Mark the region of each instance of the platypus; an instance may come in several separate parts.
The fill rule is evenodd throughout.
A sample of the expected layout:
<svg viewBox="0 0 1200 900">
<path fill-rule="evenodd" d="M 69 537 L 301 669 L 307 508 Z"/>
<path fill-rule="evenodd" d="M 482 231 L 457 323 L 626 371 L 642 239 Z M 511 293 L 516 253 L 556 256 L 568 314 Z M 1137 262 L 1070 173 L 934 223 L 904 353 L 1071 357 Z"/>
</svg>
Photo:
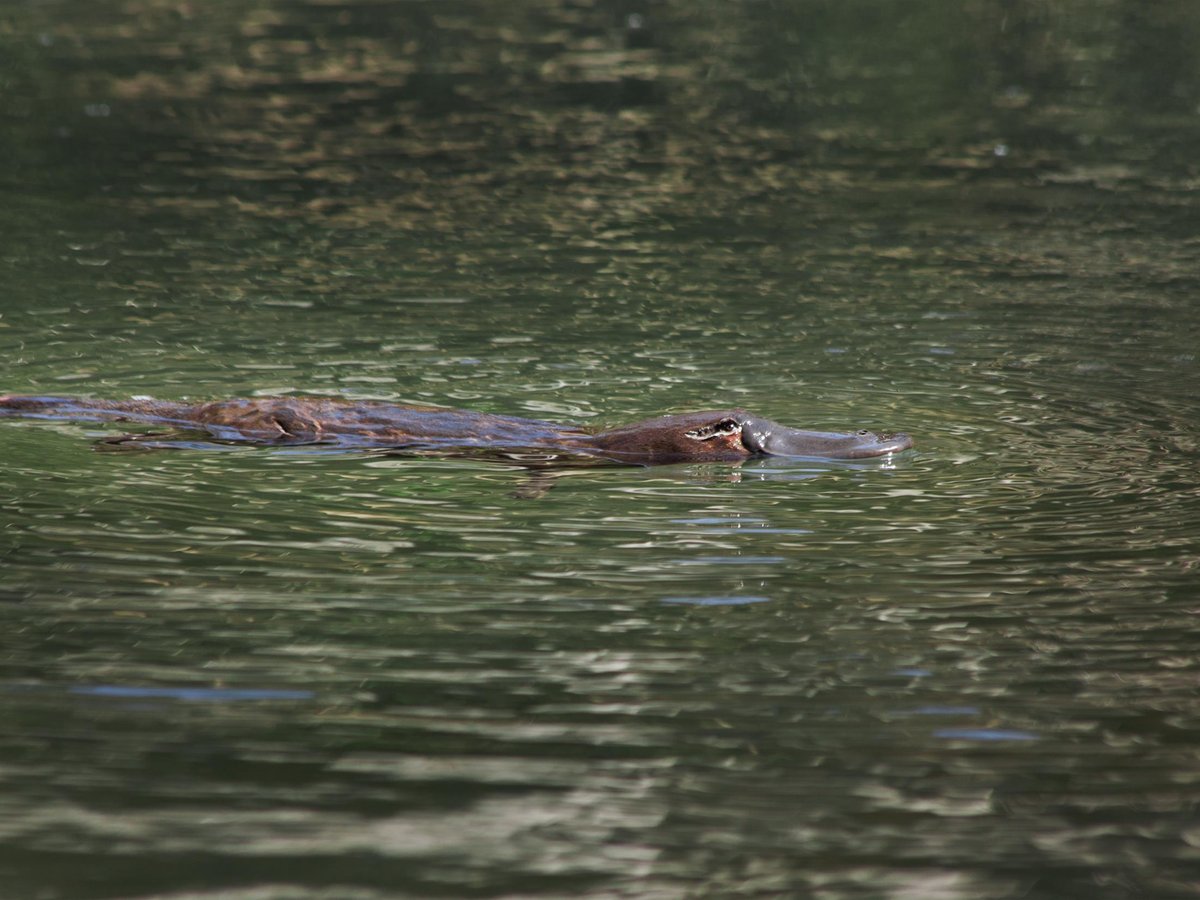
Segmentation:
<svg viewBox="0 0 1200 900">
<path fill-rule="evenodd" d="M 1 395 L 0 415 L 87 421 L 128 421 L 164 425 L 179 431 L 201 430 L 218 440 L 277 444 L 329 444 L 349 447 L 444 453 L 448 455 L 535 452 L 599 458 L 634 465 L 711 461 L 737 461 L 759 456 L 773 456 L 860 459 L 896 453 L 914 446 L 909 434 L 862 431 L 851 433 L 804 431 L 784 426 L 739 408 L 662 416 L 611 429 L 592 431 L 580 426 L 455 409 L 320 397 L 278 397 L 226 400 L 193 404 L 145 399 L 115 401 L 58 397 Z"/>
</svg>

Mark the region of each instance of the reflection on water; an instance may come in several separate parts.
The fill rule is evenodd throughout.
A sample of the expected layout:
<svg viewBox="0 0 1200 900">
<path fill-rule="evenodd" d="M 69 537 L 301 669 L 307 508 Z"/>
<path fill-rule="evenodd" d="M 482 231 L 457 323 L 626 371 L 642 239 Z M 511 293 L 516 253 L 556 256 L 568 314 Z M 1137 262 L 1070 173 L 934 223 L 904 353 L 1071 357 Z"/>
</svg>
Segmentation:
<svg viewBox="0 0 1200 900">
<path fill-rule="evenodd" d="M 18 897 L 783 896 L 932 898 L 1189 897 L 1197 892 L 1195 576 L 1199 561 L 1195 165 L 1198 12 L 1185 5 L 1131 3 L 721 4 L 228 3 L 203 12 L 153 0 L 111 10 L 70 3 L 13 10 L 0 36 L 10 79 L 0 86 L 12 153 L 1 182 L 3 391 L 205 398 L 305 392 L 442 404 L 604 426 L 669 411 L 738 405 L 802 428 L 910 430 L 918 449 L 887 460 L 545 470 L 489 461 L 196 445 L 144 453 L 95 452 L 121 425 L 2 421 L 0 597 L 5 603 L 0 729 L 0 879 Z"/>
</svg>

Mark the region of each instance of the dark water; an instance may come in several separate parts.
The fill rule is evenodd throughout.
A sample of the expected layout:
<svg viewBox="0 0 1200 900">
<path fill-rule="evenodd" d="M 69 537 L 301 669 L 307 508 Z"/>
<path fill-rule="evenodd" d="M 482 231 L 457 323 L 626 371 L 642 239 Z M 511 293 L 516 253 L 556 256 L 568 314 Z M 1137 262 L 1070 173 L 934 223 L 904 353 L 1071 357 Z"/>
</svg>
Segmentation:
<svg viewBox="0 0 1200 900">
<path fill-rule="evenodd" d="M 451 405 L 608 425 L 666 411 L 737 405 L 800 427 L 910 430 L 919 449 L 888 461 L 564 469 L 548 480 L 500 463 L 212 446 L 177 452 L 97 452 L 118 426 L 3 421 L 0 473 L 0 897 L 310 898 L 471 897 L 1167 898 L 1200 896 L 1200 429 L 1198 425 L 1200 9 L 1172 2 L 686 3 L 61 3 L 13 5 L 1 14 L 0 391 L 180 398 L 304 392 Z"/>
</svg>

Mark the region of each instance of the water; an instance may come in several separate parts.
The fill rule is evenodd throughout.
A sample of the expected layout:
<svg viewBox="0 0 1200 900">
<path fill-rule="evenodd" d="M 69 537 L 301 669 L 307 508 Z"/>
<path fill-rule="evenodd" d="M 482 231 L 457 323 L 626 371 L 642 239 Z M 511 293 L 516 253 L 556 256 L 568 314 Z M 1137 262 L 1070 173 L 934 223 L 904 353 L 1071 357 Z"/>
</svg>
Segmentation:
<svg viewBox="0 0 1200 900">
<path fill-rule="evenodd" d="M 1200 894 L 1197 568 L 1200 564 L 1197 281 L 1195 12 L 1188 5 L 923 3 L 883 10 L 872 4 L 224 4 L 210 11 L 153 2 L 119 13 L 67 0 L 10 10 L 0 39 L 7 160 L 0 182 L 0 390 L 200 398 L 303 392 L 442 404 L 603 426 L 669 411 L 737 405 L 796 427 L 909 430 L 919 447 L 890 461 L 539 469 L 479 461 L 241 447 L 102 453 L 117 425 L 2 421 L 0 768 L 0 897 L 464 897 L 1173 898 Z"/>
</svg>

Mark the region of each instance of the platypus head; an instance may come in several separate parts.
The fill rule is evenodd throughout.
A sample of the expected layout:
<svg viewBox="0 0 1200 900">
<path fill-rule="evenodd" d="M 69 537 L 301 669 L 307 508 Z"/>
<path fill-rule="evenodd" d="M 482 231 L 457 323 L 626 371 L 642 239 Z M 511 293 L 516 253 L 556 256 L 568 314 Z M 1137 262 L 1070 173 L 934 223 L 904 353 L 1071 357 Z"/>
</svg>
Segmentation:
<svg viewBox="0 0 1200 900">
<path fill-rule="evenodd" d="M 907 433 L 883 434 L 864 430 L 853 433 L 812 432 L 790 428 L 739 409 L 668 416 L 647 420 L 593 435 L 589 441 L 602 455 L 631 462 L 654 463 L 693 461 L 735 461 L 761 455 L 853 459 L 874 457 L 902 451 L 914 446 Z"/>
</svg>

